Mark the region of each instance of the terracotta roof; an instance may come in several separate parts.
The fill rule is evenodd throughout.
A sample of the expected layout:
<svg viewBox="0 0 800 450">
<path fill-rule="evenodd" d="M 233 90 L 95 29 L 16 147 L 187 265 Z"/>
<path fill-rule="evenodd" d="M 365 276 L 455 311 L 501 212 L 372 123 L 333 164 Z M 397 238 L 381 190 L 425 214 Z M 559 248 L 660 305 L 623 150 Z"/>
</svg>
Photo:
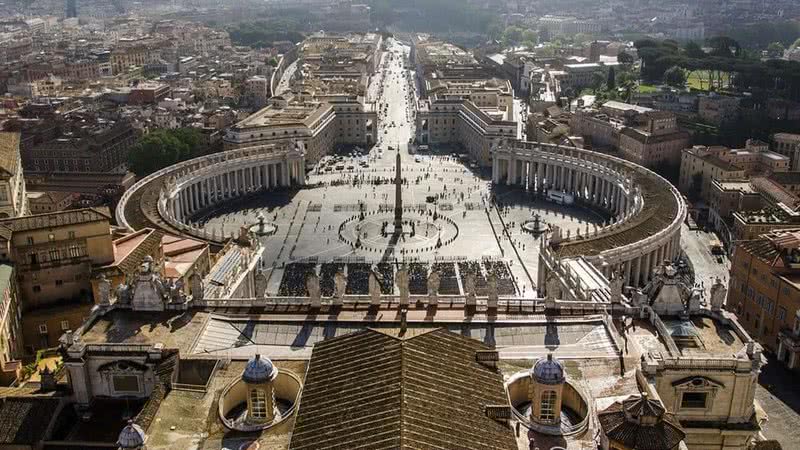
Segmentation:
<svg viewBox="0 0 800 450">
<path fill-rule="evenodd" d="M 736 244 L 740 249 L 749 253 L 755 257 L 760 259 L 771 266 L 780 255 L 780 251 L 773 243 L 770 239 L 763 238 L 759 239 L 741 241 L 737 241 Z"/>
<path fill-rule="evenodd" d="M 114 241 L 115 261 L 104 268 L 116 267 L 120 271 L 125 274 L 133 274 L 142 263 L 145 257 L 150 254 L 161 245 L 161 240 L 164 232 L 151 229 L 144 229 Z"/>
<path fill-rule="evenodd" d="M 486 416 L 483 409 L 488 405 L 508 405 L 501 373 L 476 362 L 475 352 L 491 348 L 478 341 L 441 329 L 403 339 L 370 329 L 318 343 L 313 350 L 290 445 L 291 449 L 331 449 L 335 448 L 388 449 L 456 448 L 461 449 L 517 449 L 513 433 L 509 427 Z"/>
<path fill-rule="evenodd" d="M 20 133 L 16 132 L 0 132 L 0 170 L 3 170 L 10 175 L 16 174 L 19 158 L 19 153 Z"/>
<path fill-rule="evenodd" d="M 800 184 L 800 171 L 793 171 L 789 172 L 775 172 L 770 175 L 770 179 L 782 185 L 789 185 Z"/>
<path fill-rule="evenodd" d="M 57 411 L 60 400 L 52 398 L 26 397 L 9 397 L 0 399 L 0 444 L 32 445 L 43 439 L 46 431 Z"/>
<path fill-rule="evenodd" d="M 104 207 L 97 207 L 93 208 L 88 208 L 48 213 L 41 214 L 16 218 L 4 219 L 0 221 L 0 225 L 4 225 L 14 232 L 26 231 L 44 228 L 58 227 L 104 220 L 110 221 L 111 217 L 108 208 Z"/>
<path fill-rule="evenodd" d="M 637 396 L 632 396 L 622 402 L 615 402 L 603 411 L 598 413 L 598 419 L 605 434 L 609 439 L 621 444 L 628 448 L 640 450 L 674 450 L 684 438 L 685 434 L 674 417 L 663 408 L 657 401 Z"/>
</svg>

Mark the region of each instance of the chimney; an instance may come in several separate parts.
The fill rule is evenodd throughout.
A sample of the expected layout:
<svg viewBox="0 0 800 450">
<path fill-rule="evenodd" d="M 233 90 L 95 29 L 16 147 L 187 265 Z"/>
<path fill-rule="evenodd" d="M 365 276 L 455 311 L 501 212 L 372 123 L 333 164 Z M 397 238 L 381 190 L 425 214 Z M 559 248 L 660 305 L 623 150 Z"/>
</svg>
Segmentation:
<svg viewBox="0 0 800 450">
<path fill-rule="evenodd" d="M 406 307 L 401 307 L 400 312 L 400 334 L 403 335 L 406 333 L 407 329 L 407 313 L 408 311 Z"/>
<path fill-rule="evenodd" d="M 487 417 L 493 420 L 500 422 L 508 422 L 511 417 L 511 407 L 508 405 L 487 405 L 484 407 L 484 411 Z"/>
<path fill-rule="evenodd" d="M 499 360 L 499 353 L 495 350 L 477 350 L 475 356 L 475 360 L 480 364 L 489 368 L 493 369 L 497 369 L 497 363 Z"/>
</svg>

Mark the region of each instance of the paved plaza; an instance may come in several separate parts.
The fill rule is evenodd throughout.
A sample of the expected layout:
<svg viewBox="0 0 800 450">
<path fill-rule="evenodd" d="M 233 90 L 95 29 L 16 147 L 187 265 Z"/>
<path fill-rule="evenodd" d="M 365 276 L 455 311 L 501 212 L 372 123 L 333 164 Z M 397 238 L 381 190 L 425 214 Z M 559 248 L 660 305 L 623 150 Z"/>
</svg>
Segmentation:
<svg viewBox="0 0 800 450">
<path fill-rule="evenodd" d="M 541 237 L 523 231 L 522 224 L 538 214 L 546 226 L 558 226 L 566 233 L 586 232 L 607 219 L 601 213 L 576 206 L 561 206 L 518 189 L 499 189 L 493 193 L 489 175 L 452 149 L 434 149 L 430 154 L 415 154 L 409 142 L 413 134 L 414 96 L 410 81 L 399 57 L 384 59 L 383 87 L 372 87 L 380 94 L 381 116 L 377 145 L 355 157 L 352 148 L 342 150 L 342 159 L 329 164 L 321 163 L 310 172 L 305 187 L 297 191 L 262 193 L 225 205 L 199 218 L 205 228 L 228 235 L 239 231 L 240 227 L 257 223 L 259 215 L 278 227 L 276 234 L 264 238 L 263 262 L 269 278 L 268 294 L 277 294 L 285 266 L 293 262 L 325 262 L 341 260 L 375 263 L 381 261 L 460 261 L 505 260 L 514 277 L 518 294 L 529 296 L 533 293 Z M 413 223 L 400 235 L 387 231 L 394 220 L 396 156 L 399 151 L 401 161 L 403 220 Z M 397 55 L 409 48 L 397 45 L 392 49 Z M 501 208 L 493 208 L 492 197 Z"/>
</svg>

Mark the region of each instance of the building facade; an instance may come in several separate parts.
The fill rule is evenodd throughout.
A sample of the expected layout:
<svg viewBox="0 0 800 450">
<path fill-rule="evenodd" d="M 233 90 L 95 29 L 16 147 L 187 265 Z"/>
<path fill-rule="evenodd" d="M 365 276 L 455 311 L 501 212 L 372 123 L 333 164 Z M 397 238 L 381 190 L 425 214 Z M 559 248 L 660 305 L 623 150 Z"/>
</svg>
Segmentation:
<svg viewBox="0 0 800 450">
<path fill-rule="evenodd" d="M 796 315 L 800 307 L 800 227 L 791 229 L 773 231 L 754 238 L 736 242 L 731 262 L 730 279 L 727 301 L 727 309 L 736 313 L 741 324 L 751 336 L 772 352 L 778 352 L 780 334 L 793 328 Z M 800 366 L 799 359 L 793 367 Z"/>
<path fill-rule="evenodd" d="M 9 217 L 18 217 L 28 213 L 26 187 L 20 155 L 20 134 L 12 132 L 0 132 L 0 218 Z"/>
<path fill-rule="evenodd" d="M 105 208 L 88 208 L 3 220 L 0 224 L 6 232 L 1 241 L 0 259 L 10 263 L 15 267 L 23 318 L 26 351 L 53 346 L 64 331 L 76 327 L 87 314 L 92 304 L 91 274 L 93 267 L 110 263 L 114 259 L 110 226 L 110 214 Z"/>
</svg>

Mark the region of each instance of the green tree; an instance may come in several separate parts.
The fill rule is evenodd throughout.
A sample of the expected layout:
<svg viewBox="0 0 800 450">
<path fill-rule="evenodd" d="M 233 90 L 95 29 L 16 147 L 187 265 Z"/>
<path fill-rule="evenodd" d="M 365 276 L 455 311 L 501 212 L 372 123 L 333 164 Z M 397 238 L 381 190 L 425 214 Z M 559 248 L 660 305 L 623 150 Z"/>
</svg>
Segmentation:
<svg viewBox="0 0 800 450">
<path fill-rule="evenodd" d="M 538 42 L 538 33 L 535 31 L 530 29 L 526 29 L 522 34 L 522 41 L 532 43 L 534 47 Z"/>
<path fill-rule="evenodd" d="M 634 58 L 631 54 L 624 51 L 622 51 L 618 54 L 617 59 L 620 64 L 624 66 L 632 66 L 635 62 Z"/>
<path fill-rule="evenodd" d="M 203 153 L 205 149 L 202 143 L 202 136 L 198 130 L 191 128 L 183 128 L 173 130 L 159 129 L 142 136 L 130 149 L 128 159 L 129 169 L 140 177 L 145 176 L 169 165 L 198 156 Z"/>
<path fill-rule="evenodd" d="M 768 45 L 767 50 L 767 54 L 771 57 L 779 57 L 783 56 L 783 53 L 785 49 L 782 43 L 778 42 L 773 42 Z"/>
<path fill-rule="evenodd" d="M 612 91 L 616 89 L 616 73 L 614 67 L 610 67 L 609 70 L 606 83 L 606 88 L 608 91 Z"/>
<path fill-rule="evenodd" d="M 706 53 L 702 49 L 695 41 L 690 41 L 685 44 L 684 49 L 685 55 L 689 58 L 702 59 L 706 57 Z"/>
<path fill-rule="evenodd" d="M 606 80 L 606 77 L 600 72 L 595 72 L 592 76 L 592 81 L 591 86 L 595 93 L 600 90 L 603 86 Z"/>
<path fill-rule="evenodd" d="M 619 87 L 625 91 L 624 96 L 624 101 L 629 102 L 634 88 L 635 88 L 637 80 L 637 76 L 629 71 L 621 71 L 619 75 L 616 77 L 616 81 Z"/>
<path fill-rule="evenodd" d="M 714 56 L 727 58 L 731 58 L 738 55 L 741 48 L 740 44 L 735 40 L 726 36 L 718 36 L 708 39 L 707 43 L 712 47 L 711 55 Z"/>
<path fill-rule="evenodd" d="M 503 34 L 503 41 L 508 44 L 515 45 L 522 41 L 523 37 L 523 29 L 515 26 L 511 26 L 506 28 Z"/>
<path fill-rule="evenodd" d="M 685 71 L 681 67 L 675 66 L 671 66 L 668 70 L 664 72 L 664 82 L 672 86 L 681 87 L 685 86 L 687 80 Z"/>
</svg>

